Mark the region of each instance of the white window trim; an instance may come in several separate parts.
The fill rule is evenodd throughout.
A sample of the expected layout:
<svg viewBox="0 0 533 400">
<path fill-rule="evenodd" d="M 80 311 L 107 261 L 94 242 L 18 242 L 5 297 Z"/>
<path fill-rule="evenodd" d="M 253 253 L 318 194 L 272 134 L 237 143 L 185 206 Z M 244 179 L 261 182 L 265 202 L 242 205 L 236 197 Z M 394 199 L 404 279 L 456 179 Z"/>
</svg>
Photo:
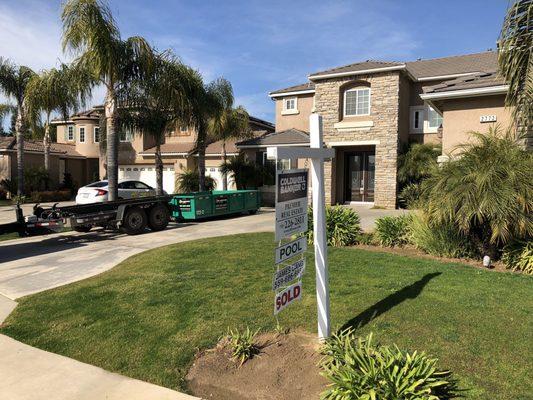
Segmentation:
<svg viewBox="0 0 533 400">
<path fill-rule="evenodd" d="M 426 107 L 424 106 L 411 106 L 410 109 L 410 133 L 419 134 L 424 133 L 425 129 L 426 119 Z M 421 119 L 419 121 L 419 127 L 415 128 L 414 124 L 415 120 L 414 115 L 415 117 L 415 112 L 419 112 L 420 114 Z"/>
<path fill-rule="evenodd" d="M 86 128 L 85 126 L 82 126 L 78 127 L 78 133 L 79 143 L 85 143 L 86 141 Z M 82 139 L 82 135 L 81 133 L 83 129 L 83 141 Z"/>
<path fill-rule="evenodd" d="M 298 97 L 284 97 L 283 100 L 283 105 L 281 114 L 284 115 L 288 115 L 299 114 L 298 105 Z M 294 108 L 288 109 L 287 108 L 287 102 L 291 100 L 294 100 Z"/>
<path fill-rule="evenodd" d="M 345 90 L 343 96 L 343 116 L 346 117 L 350 117 L 367 116 L 371 114 L 371 88 L 369 87 L 356 87 Z M 347 115 L 346 112 L 346 94 L 349 92 L 358 91 L 361 90 L 368 90 L 369 94 L 368 100 L 369 102 L 368 113 L 358 114 L 353 114 Z M 357 95 L 356 98 L 356 111 L 357 109 L 359 95 Z"/>
<path fill-rule="evenodd" d="M 98 136 L 97 134 L 97 130 L 101 129 L 97 126 L 94 127 L 93 128 L 93 142 L 95 143 L 99 143 L 99 138 L 100 140 L 99 135 L 100 133 L 98 132 Z M 97 138 L 98 137 L 98 140 Z"/>
<path fill-rule="evenodd" d="M 69 142 L 75 141 L 75 126 L 73 125 L 68 125 L 67 128 L 67 141 L 71 141 Z M 69 135 L 72 133 L 72 137 Z M 72 128 L 72 132 L 71 131 Z"/>
<path fill-rule="evenodd" d="M 424 124 L 424 133 L 437 133 L 439 127 L 430 127 L 429 122 L 429 120 L 430 106 L 428 105 L 425 111 L 425 112 L 427 116 L 425 119 Z M 434 108 L 433 110 L 436 112 L 437 112 Z"/>
</svg>

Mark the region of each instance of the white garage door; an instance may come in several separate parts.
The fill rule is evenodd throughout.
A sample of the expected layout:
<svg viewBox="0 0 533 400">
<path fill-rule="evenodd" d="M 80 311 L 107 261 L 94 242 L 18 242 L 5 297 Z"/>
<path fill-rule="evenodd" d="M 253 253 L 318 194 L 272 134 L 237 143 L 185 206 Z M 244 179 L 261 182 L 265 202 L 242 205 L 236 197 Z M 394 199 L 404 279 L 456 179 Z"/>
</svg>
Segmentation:
<svg viewBox="0 0 533 400">
<path fill-rule="evenodd" d="M 145 183 L 150 186 L 156 188 L 156 173 L 155 166 L 151 165 L 119 165 L 119 180 L 138 180 Z M 175 173 L 173 165 L 163 165 L 163 189 L 170 194 L 174 193 L 175 183 Z"/>
</svg>

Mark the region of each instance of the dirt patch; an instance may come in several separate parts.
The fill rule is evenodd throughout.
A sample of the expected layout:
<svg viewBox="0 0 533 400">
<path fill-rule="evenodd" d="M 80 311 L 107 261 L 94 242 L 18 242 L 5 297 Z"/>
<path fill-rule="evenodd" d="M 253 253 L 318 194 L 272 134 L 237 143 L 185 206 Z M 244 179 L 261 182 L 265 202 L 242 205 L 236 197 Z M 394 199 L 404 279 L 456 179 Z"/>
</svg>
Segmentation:
<svg viewBox="0 0 533 400">
<path fill-rule="evenodd" d="M 316 337 L 302 332 L 297 332 L 284 335 L 266 334 L 258 336 L 257 342 L 261 348 L 261 353 L 239 367 L 237 363 L 230 359 L 230 350 L 223 342 L 219 343 L 216 348 L 200 353 L 191 368 L 186 378 L 191 392 L 195 395 L 206 399 L 229 400 L 249 400 L 318 399 L 320 394 L 325 388 L 327 383 L 326 379 L 319 375 L 319 369 L 317 365 L 320 358 Z"/>
<path fill-rule="evenodd" d="M 459 258 L 455 258 L 441 257 L 428 254 L 412 246 L 398 247 L 385 247 L 379 246 L 358 244 L 351 247 L 377 252 L 381 252 L 394 254 L 415 257 L 430 259 L 446 262 L 460 263 L 469 265 L 479 269 L 501 272 L 514 273 L 510 270 L 500 261 L 494 262 L 490 269 L 482 266 L 482 260 L 478 260 Z"/>
</svg>

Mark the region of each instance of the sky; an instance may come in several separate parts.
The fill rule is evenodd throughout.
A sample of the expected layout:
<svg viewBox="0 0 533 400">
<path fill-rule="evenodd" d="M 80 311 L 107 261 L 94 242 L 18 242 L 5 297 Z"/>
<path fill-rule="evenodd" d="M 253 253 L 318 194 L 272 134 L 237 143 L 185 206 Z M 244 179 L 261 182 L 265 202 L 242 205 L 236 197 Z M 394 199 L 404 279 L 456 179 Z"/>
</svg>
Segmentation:
<svg viewBox="0 0 533 400">
<path fill-rule="evenodd" d="M 306 82 L 308 74 L 329 68 L 371 59 L 405 61 L 479 52 L 494 48 L 509 0 L 365 0 L 340 1 L 214 0 L 108 0 L 110 6 L 123 38 L 139 34 L 160 50 L 171 49 L 186 63 L 199 70 L 207 82 L 222 75 L 232 83 L 237 104 L 245 106 L 251 115 L 274 122 L 274 102 L 267 96 L 270 91 Z M 67 61 L 72 57 L 61 52 L 61 0 L 0 0 L 0 56 L 38 70 L 55 66 L 61 61 Z M 93 104 L 102 103 L 103 91 L 98 89 L 93 92 Z"/>
</svg>

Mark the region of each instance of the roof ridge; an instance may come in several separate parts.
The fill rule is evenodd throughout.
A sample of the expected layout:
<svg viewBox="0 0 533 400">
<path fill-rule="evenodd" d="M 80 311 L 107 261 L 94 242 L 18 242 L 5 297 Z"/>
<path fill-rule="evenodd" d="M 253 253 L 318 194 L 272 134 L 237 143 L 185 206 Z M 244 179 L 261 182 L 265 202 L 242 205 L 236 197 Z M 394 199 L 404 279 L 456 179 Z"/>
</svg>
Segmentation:
<svg viewBox="0 0 533 400">
<path fill-rule="evenodd" d="M 488 50 L 486 51 L 478 52 L 474 53 L 464 54 L 447 56 L 432 58 L 423 59 L 419 59 L 412 61 L 405 61 L 405 63 L 413 63 L 425 61 L 432 61 L 446 59 L 464 57 L 483 54 L 490 53 L 497 53 L 497 51 L 495 50 Z"/>
</svg>

